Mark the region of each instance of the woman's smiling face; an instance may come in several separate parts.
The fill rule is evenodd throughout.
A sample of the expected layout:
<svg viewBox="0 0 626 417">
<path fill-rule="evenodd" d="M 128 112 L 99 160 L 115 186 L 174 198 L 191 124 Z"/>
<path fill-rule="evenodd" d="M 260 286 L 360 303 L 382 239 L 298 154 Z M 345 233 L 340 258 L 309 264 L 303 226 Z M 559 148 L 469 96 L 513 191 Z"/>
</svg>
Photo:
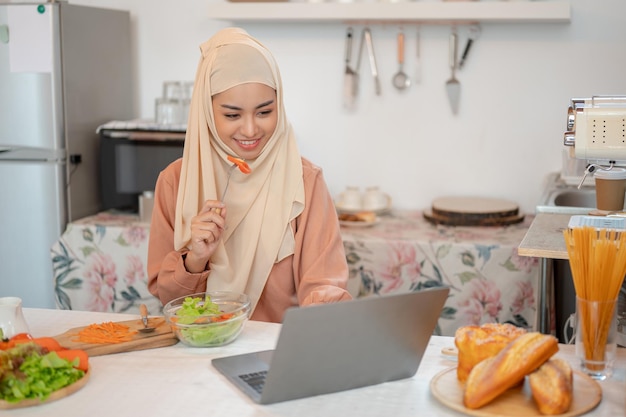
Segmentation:
<svg viewBox="0 0 626 417">
<path fill-rule="evenodd" d="M 213 96 L 212 102 L 215 125 L 220 139 L 233 150 L 236 155 L 247 160 L 255 159 L 262 151 L 276 129 L 278 117 L 276 91 L 267 85 L 259 83 L 245 83 L 231 88 Z"/>
</svg>

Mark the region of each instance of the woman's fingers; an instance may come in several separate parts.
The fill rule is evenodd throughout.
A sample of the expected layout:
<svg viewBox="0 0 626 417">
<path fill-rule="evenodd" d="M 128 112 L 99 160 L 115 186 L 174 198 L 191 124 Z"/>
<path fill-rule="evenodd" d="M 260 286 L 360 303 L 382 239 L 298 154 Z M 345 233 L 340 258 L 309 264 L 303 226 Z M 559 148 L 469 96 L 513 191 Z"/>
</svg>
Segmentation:
<svg viewBox="0 0 626 417">
<path fill-rule="evenodd" d="M 192 250 L 199 255 L 206 254 L 207 251 L 212 252 L 213 248 L 209 246 L 220 239 L 225 225 L 225 218 L 226 212 L 224 204 L 220 202 L 212 200 L 207 200 L 204 204 L 199 214 L 192 219 L 191 228 Z"/>
<path fill-rule="evenodd" d="M 225 226 L 226 209 L 223 203 L 215 200 L 206 200 L 198 214 L 191 219 L 191 249 L 186 259 L 185 264 L 188 271 L 193 272 L 199 272 L 205 269 L 210 258 L 217 247 Z"/>
<path fill-rule="evenodd" d="M 192 238 L 196 238 L 198 240 L 203 240 L 210 242 L 217 240 L 221 235 L 224 225 L 224 218 L 218 213 L 214 211 L 203 213 L 195 217 L 192 221 L 191 230 L 192 234 Z"/>
<path fill-rule="evenodd" d="M 218 211 L 218 213 L 222 211 L 225 207 L 224 203 L 221 202 L 216 200 L 209 200 L 205 201 L 198 215 L 209 212 L 214 211 Z"/>
</svg>

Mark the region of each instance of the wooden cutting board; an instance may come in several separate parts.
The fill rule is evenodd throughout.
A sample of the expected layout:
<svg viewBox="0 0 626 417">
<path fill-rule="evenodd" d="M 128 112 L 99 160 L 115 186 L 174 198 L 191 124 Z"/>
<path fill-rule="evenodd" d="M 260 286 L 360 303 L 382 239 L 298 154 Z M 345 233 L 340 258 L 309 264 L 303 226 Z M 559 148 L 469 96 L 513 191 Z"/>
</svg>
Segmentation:
<svg viewBox="0 0 626 417">
<path fill-rule="evenodd" d="M 53 336 L 59 343 L 62 346 L 69 349 L 81 349 L 87 352 L 88 356 L 95 356 L 148 349 L 173 345 L 178 342 L 176 335 L 172 332 L 171 327 L 167 323 L 164 317 L 150 317 L 148 320 L 148 327 L 155 327 L 154 331 L 150 333 L 142 333 L 137 331 L 143 327 L 143 323 L 140 319 L 127 321 L 115 322 L 129 326 L 130 329 L 137 332 L 130 341 L 112 344 L 100 344 L 88 343 L 77 341 L 79 331 L 88 326 L 73 328 L 60 335 Z"/>
<path fill-rule="evenodd" d="M 424 217 L 431 223 L 455 226 L 500 226 L 518 223 L 524 220 L 524 216 L 519 214 L 519 208 L 516 203 L 506 200 L 493 198 L 475 197 L 462 197 L 452 196 L 450 197 L 441 197 L 434 200 L 431 209 L 424 212 Z"/>
</svg>

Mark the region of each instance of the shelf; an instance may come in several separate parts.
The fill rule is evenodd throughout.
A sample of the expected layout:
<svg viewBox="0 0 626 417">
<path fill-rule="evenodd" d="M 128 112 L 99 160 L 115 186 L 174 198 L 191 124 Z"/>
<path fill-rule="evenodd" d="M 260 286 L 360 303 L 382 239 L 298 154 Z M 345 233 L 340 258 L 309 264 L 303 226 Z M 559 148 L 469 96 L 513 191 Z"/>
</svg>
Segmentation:
<svg viewBox="0 0 626 417">
<path fill-rule="evenodd" d="M 287 2 L 225 2 L 211 3 L 209 10 L 209 18 L 221 20 L 242 21 L 302 22 L 306 21 L 315 22 L 377 22 L 396 21 L 429 23 L 468 22 L 496 23 L 509 22 L 543 22 L 548 23 L 569 22 L 571 18 L 570 1 L 543 1 L 485 2 L 464 1 L 450 2 L 427 2 L 413 1 L 409 2 L 333 3 L 329 2 L 319 3 Z"/>
</svg>

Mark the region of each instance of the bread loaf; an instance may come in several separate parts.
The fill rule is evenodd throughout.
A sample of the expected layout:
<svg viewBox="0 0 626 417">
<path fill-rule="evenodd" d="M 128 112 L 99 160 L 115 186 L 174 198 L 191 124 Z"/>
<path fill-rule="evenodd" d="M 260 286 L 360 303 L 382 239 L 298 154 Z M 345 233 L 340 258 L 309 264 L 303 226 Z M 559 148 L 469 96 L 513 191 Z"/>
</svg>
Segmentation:
<svg viewBox="0 0 626 417">
<path fill-rule="evenodd" d="M 499 352 L 513 340 L 526 333 L 525 329 L 510 324 L 488 323 L 479 326 L 473 325 L 460 327 L 455 333 L 455 342 L 458 352 L 457 378 L 462 382 L 466 380 L 473 367 L 484 359 L 495 356 Z"/>
<path fill-rule="evenodd" d="M 360 222 L 372 222 L 376 220 L 376 213 L 369 211 L 363 211 L 355 213 L 342 213 L 338 215 L 339 220 L 343 221 Z"/>
<path fill-rule="evenodd" d="M 495 356 L 487 359 L 474 366 L 467 379 L 464 391 L 464 404 L 467 408 L 476 409 L 487 404 L 509 389 L 522 381 L 526 376 L 540 367 L 558 351 L 558 342 L 556 338 L 550 335 L 546 335 L 536 332 L 531 332 L 519 336 L 511 342 Z"/>
<path fill-rule="evenodd" d="M 573 373 L 571 367 L 565 360 L 558 358 L 552 358 L 535 371 L 529 375 L 529 383 L 534 401 L 537 405 L 540 412 L 546 415 L 554 415 L 564 413 L 568 411 L 572 403 L 573 387 Z"/>
</svg>

